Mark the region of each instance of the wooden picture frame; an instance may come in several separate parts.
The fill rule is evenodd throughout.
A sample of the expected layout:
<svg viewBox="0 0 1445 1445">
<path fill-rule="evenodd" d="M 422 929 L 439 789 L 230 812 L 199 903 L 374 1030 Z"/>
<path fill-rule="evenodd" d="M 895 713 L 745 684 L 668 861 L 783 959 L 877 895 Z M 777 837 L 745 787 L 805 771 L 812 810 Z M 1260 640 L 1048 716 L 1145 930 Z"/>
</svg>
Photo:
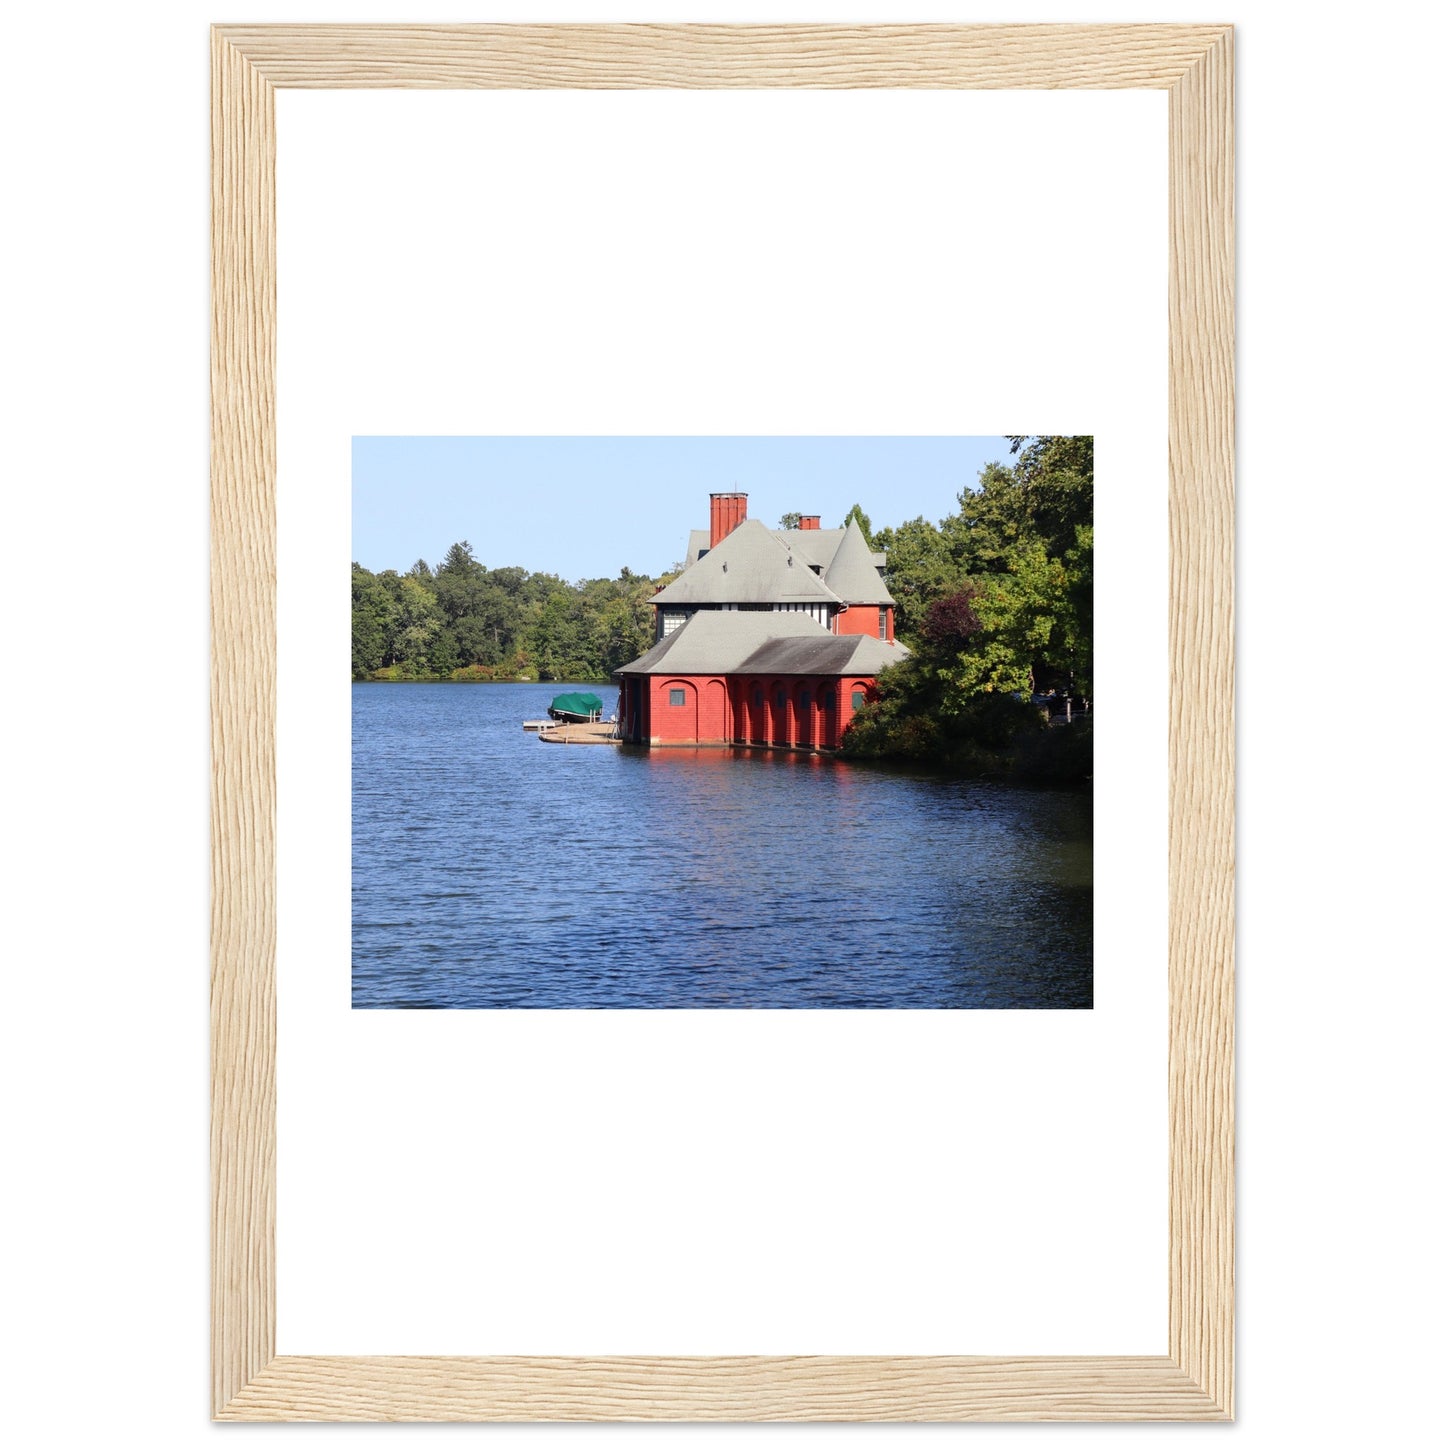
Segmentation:
<svg viewBox="0 0 1445 1445">
<path fill-rule="evenodd" d="M 534 26 L 217 26 L 212 33 L 213 280 L 212 599 L 213 886 L 212 1001 L 212 1409 L 217 1420 L 1230 1420 L 1233 1409 L 1233 227 L 1232 28 L 1223 25 L 919 26 L 538 25 Z M 279 88 L 1148 88 L 1168 90 L 1170 647 L 1169 802 L 1169 1352 L 1155 1357 L 278 1357 L 275 1347 L 276 288 L 274 91 Z"/>
</svg>

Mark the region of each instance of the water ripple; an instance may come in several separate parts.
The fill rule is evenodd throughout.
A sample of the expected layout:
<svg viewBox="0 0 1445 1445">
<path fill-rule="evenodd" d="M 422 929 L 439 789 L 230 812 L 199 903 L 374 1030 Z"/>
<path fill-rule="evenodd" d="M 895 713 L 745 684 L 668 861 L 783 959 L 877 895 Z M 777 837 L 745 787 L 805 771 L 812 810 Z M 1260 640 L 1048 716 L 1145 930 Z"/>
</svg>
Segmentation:
<svg viewBox="0 0 1445 1445">
<path fill-rule="evenodd" d="M 353 686 L 353 1006 L 372 1008 L 787 1008 L 1081 1008 L 1092 1000 L 1091 801 L 1082 795 L 952 781 L 803 755 L 732 750 L 645 750 L 545 745 L 520 727 L 566 685 L 387 685 Z"/>
</svg>

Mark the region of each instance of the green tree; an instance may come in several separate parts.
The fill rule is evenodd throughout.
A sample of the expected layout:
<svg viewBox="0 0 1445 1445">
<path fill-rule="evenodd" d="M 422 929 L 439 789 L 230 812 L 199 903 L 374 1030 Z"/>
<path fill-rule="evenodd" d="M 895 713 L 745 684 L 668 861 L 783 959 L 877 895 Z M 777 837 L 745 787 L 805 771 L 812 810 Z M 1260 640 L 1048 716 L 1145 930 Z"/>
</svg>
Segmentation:
<svg viewBox="0 0 1445 1445">
<path fill-rule="evenodd" d="M 969 575 L 1005 572 L 1014 547 L 1031 532 L 1027 506 L 1013 469 L 1001 463 L 989 463 L 981 472 L 976 486 L 959 494 L 959 511 L 943 521 L 940 530 L 951 555 L 962 572 Z"/>
<path fill-rule="evenodd" d="M 479 665 L 493 667 L 502 661 L 503 653 L 498 629 L 482 616 L 468 615 L 460 618 L 453 624 L 451 631 L 456 643 L 460 666 Z"/>
<path fill-rule="evenodd" d="M 841 526 L 846 528 L 850 521 L 856 522 L 864 538 L 870 548 L 874 548 L 874 542 L 870 518 L 862 511 L 861 504 L 855 503 L 844 517 Z"/>
<path fill-rule="evenodd" d="M 487 612 L 488 578 L 486 568 L 476 561 L 469 543 L 462 541 L 452 545 L 436 571 L 433 586 L 444 613 L 453 630 L 466 618 L 482 615 Z"/>
<path fill-rule="evenodd" d="M 541 680 L 555 680 L 567 677 L 588 677 L 596 675 L 597 663 L 591 657 L 583 661 L 586 651 L 578 598 L 563 590 L 553 591 L 542 606 L 530 630 L 528 639 L 529 649 L 534 655 Z"/>
<path fill-rule="evenodd" d="M 441 677 L 448 676 L 461 665 L 461 661 L 456 636 L 450 627 L 440 626 L 428 649 L 427 662 L 429 670 L 435 675 Z"/>
<path fill-rule="evenodd" d="M 800 529 L 802 513 L 795 511 L 784 513 L 778 524 L 781 529 L 788 530 Z"/>
<path fill-rule="evenodd" d="M 386 588 L 373 573 L 353 561 L 352 568 L 352 677 L 363 680 L 387 663 L 390 640 L 395 629 L 399 614 L 396 604 Z"/>
<path fill-rule="evenodd" d="M 436 572 L 437 576 L 469 576 L 481 574 L 484 570 L 476 560 L 470 543 L 464 540 L 451 545 Z"/>
<path fill-rule="evenodd" d="M 911 645 L 916 639 L 929 605 L 935 600 L 958 588 L 967 577 L 939 529 L 921 516 L 877 533 L 874 545 L 886 553 L 886 583 L 895 603 L 895 634 Z"/>
<path fill-rule="evenodd" d="M 1093 439 L 1045 436 L 1012 438 L 1014 463 L 993 462 L 982 470 L 976 485 L 959 493 L 959 509 L 934 528 L 922 518 L 878 534 L 888 553 L 888 582 L 898 604 L 898 628 L 913 649 L 911 657 L 882 674 L 874 700 L 856 718 L 845 737 L 845 749 L 859 756 L 900 756 L 946 762 L 963 770 L 989 770 L 1002 757 L 1030 760 L 1053 779 L 1087 776 L 1093 768 L 1089 728 L 1083 726 L 1055 745 L 1030 697 L 1041 686 L 1065 685 L 1077 695 L 1088 696 L 1092 678 Z"/>
<path fill-rule="evenodd" d="M 599 674 L 609 677 L 614 670 L 640 655 L 652 645 L 654 624 L 650 599 L 654 591 L 650 579 L 636 577 L 625 568 L 618 580 L 584 584 L 583 600 L 589 635 L 587 655 L 597 658 Z"/>
<path fill-rule="evenodd" d="M 980 627 L 959 645 L 949 643 L 933 648 L 929 656 L 944 686 L 939 703 L 945 712 L 961 712 L 978 694 L 1034 692 L 1036 667 L 1047 657 L 1065 590 L 1066 576 L 1062 563 L 1048 557 L 1039 540 L 1021 543 L 1010 557 L 1008 572 L 988 574 L 974 582 L 971 605 Z"/>
<path fill-rule="evenodd" d="M 393 660 L 405 676 L 422 677 L 429 673 L 429 652 L 442 626 L 442 614 L 436 595 L 417 578 L 414 570 L 400 580 L 398 631 L 393 646 Z"/>
<path fill-rule="evenodd" d="M 1044 436 L 1010 438 L 1018 458 L 1013 470 L 1027 510 L 1030 531 L 1043 541 L 1049 555 L 1061 557 L 1076 546 L 1079 528 L 1093 525 L 1093 437 Z"/>
</svg>

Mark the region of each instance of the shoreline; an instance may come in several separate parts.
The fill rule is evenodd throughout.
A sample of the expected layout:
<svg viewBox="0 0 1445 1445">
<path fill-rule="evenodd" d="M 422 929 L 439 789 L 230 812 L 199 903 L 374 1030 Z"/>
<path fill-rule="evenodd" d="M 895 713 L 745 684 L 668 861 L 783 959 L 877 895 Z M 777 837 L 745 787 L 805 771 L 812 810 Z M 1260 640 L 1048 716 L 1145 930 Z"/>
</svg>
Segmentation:
<svg viewBox="0 0 1445 1445">
<path fill-rule="evenodd" d="M 509 678 L 471 678 L 439 677 L 399 678 L 353 678 L 352 685 L 389 684 L 418 684 L 501 685 L 562 686 L 573 683 L 585 684 L 591 686 L 617 686 L 615 680 L 602 678 L 570 677 L 555 679 Z"/>
</svg>

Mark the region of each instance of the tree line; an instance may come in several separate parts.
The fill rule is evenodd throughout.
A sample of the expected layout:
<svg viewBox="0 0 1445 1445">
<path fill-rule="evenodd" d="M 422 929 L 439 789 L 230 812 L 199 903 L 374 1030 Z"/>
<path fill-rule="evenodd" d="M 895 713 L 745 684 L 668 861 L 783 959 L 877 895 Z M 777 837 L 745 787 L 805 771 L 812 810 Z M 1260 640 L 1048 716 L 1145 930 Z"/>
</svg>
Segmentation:
<svg viewBox="0 0 1445 1445">
<path fill-rule="evenodd" d="M 454 543 L 435 569 L 420 559 L 405 574 L 389 569 L 376 574 L 354 562 L 352 566 L 352 677 L 357 680 L 536 680 L 609 681 L 613 670 L 638 656 L 653 644 L 653 613 L 649 602 L 661 581 L 623 569 L 617 579 L 596 579 L 569 584 L 555 575 L 511 567 L 489 569 L 477 560 L 468 541 Z"/>
<path fill-rule="evenodd" d="M 895 629 L 913 655 L 880 675 L 876 698 L 855 716 L 843 749 L 854 757 L 899 757 L 945 764 L 955 771 L 1013 770 L 1059 780 L 1087 778 L 1093 771 L 1090 721 L 1049 733 L 1039 694 L 1069 695 L 1072 708 L 1087 709 L 1092 693 L 1093 570 L 1093 437 L 1010 437 L 1012 463 L 994 462 L 981 472 L 976 488 L 959 492 L 957 511 L 935 524 L 921 517 L 873 533 L 874 545 L 887 553 L 887 580 L 896 603 Z"/>
<path fill-rule="evenodd" d="M 1012 460 L 985 466 L 974 487 L 959 491 L 957 510 L 935 523 L 921 517 L 875 531 L 859 504 L 851 507 L 840 525 L 855 520 L 872 547 L 887 553 L 887 583 L 896 603 L 895 632 L 913 654 L 880 675 L 875 699 L 855 715 L 843 743 L 848 756 L 921 760 L 964 772 L 1008 770 L 1061 780 L 1083 778 L 1093 772 L 1089 721 L 1050 731 L 1036 698 L 1045 693 L 1067 694 L 1081 711 L 1091 699 L 1093 604 L 1093 439 L 1087 436 L 1010 437 Z M 512 567 L 486 569 L 465 541 L 454 544 L 435 569 L 420 560 L 407 572 L 374 572 L 352 564 L 352 668 L 354 679 L 565 680 L 602 682 L 653 645 L 652 596 L 676 571 L 654 578 L 631 573 L 570 584 L 553 575 Z M 786 514 L 780 525 L 797 526 L 798 514 Z"/>
</svg>

